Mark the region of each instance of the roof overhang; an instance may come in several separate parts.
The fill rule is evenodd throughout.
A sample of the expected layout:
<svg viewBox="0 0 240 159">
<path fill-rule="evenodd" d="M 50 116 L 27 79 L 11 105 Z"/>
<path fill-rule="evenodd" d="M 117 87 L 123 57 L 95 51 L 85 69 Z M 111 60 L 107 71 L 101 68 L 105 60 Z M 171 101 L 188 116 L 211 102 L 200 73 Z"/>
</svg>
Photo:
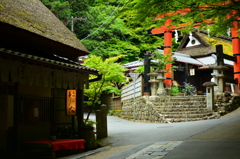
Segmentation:
<svg viewBox="0 0 240 159">
<path fill-rule="evenodd" d="M 18 28 L 8 24 L 0 22 L 0 36 L 1 34 L 0 43 L 0 47 L 2 47 L 14 50 L 18 50 L 27 54 L 35 55 L 44 57 L 49 58 L 53 58 L 54 54 L 55 54 L 62 57 L 66 57 L 71 60 L 74 61 L 78 61 L 78 56 L 83 56 L 88 54 L 87 52 L 77 49 L 59 42 L 51 40 L 28 31 L 21 29 Z"/>
<path fill-rule="evenodd" d="M 37 56 L 30 55 L 17 52 L 12 50 L 8 50 L 1 48 L 0 49 L 0 57 L 8 59 L 23 61 L 30 64 L 42 66 L 49 68 L 51 68 L 65 70 L 80 73 L 92 74 L 95 75 L 100 76 L 100 75 L 97 70 L 83 65 L 70 63 L 68 62 L 63 62 L 50 59 Z"/>
</svg>

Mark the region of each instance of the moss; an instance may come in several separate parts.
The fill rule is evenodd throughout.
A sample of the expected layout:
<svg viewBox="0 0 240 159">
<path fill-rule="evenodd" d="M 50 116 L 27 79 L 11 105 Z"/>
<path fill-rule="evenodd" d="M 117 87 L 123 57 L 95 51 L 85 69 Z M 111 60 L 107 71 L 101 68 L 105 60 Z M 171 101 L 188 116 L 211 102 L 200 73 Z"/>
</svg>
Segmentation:
<svg viewBox="0 0 240 159">
<path fill-rule="evenodd" d="M 27 14 L 23 12 L 22 11 L 17 9 L 16 9 L 11 10 L 17 14 L 17 15 L 21 15 L 26 16 Z M 19 7 L 19 9 L 20 9 L 20 8 Z"/>
<path fill-rule="evenodd" d="M 15 22 L 15 23 L 18 22 L 19 22 L 19 20 L 13 17 L 11 17 L 11 20 Z"/>
<path fill-rule="evenodd" d="M 0 5 L 0 9 L 5 9 L 3 5 L 1 3 Z"/>
<path fill-rule="evenodd" d="M 34 28 L 40 30 L 41 32 L 45 32 L 45 28 L 44 25 L 38 24 L 39 23 L 34 23 L 33 26 Z"/>
<path fill-rule="evenodd" d="M 8 22 L 8 19 L 4 18 L 6 17 L 1 16 L 0 19 L 1 22 L 6 23 Z"/>
<path fill-rule="evenodd" d="M 230 43 L 219 40 L 213 39 L 214 38 L 204 37 L 206 40 L 211 46 L 211 47 L 215 48 L 216 45 L 222 45 L 223 47 L 223 53 L 228 55 L 233 56 L 232 49 L 232 44 Z"/>
<path fill-rule="evenodd" d="M 0 16 L 0 22 L 6 23 L 17 27 L 37 34 L 41 36 L 46 37 L 52 40 L 57 41 L 64 44 L 86 52 L 88 52 L 88 51 L 81 43 L 77 37 L 60 22 L 39 0 L 29 0 L 19 1 L 15 2 L 14 0 L 1 0 L 0 5 L 0 14 L 4 16 Z"/>
</svg>

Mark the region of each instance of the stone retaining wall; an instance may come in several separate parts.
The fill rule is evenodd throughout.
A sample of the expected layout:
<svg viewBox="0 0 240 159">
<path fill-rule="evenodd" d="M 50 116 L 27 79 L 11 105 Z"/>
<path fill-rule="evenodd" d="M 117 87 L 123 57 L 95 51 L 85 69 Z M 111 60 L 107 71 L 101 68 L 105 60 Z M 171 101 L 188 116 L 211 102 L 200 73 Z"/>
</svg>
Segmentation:
<svg viewBox="0 0 240 159">
<path fill-rule="evenodd" d="M 133 120 L 142 122 L 161 123 L 166 122 L 165 116 L 161 114 L 156 110 L 158 109 L 155 105 L 160 105 L 166 107 L 170 105 L 174 107 L 174 105 L 178 102 L 175 98 L 177 98 L 173 96 L 155 97 L 154 98 L 147 96 L 142 96 L 144 97 L 139 97 L 134 100 L 136 100 L 136 104 L 134 106 L 134 102 L 133 99 L 123 101 L 122 112 L 121 110 L 120 116 L 121 118 L 129 120 Z M 229 93 L 225 93 L 224 97 L 215 97 L 215 106 L 214 111 L 218 114 L 223 115 L 232 111 L 240 107 L 240 96 L 233 96 Z M 192 100 L 195 96 L 190 96 L 188 97 L 184 96 L 186 97 L 177 97 L 180 99 L 181 98 L 183 101 L 191 98 Z M 203 106 L 203 101 L 199 101 L 198 105 L 203 108 L 206 106 Z M 176 103 L 173 103 L 169 101 L 175 101 Z M 207 118 L 210 119 L 212 118 Z"/>
<path fill-rule="evenodd" d="M 148 99 L 149 96 L 144 96 L 142 97 L 136 98 L 136 103 L 134 106 L 134 102 L 132 99 L 124 101 L 123 104 L 122 110 L 120 114 L 120 117 L 124 119 L 131 120 L 139 121 L 144 122 L 163 122 L 163 120 L 164 118 L 160 116 L 156 110 L 154 108 L 152 102 L 151 103 Z M 135 117 L 134 119 L 134 115 L 135 113 Z"/>
<path fill-rule="evenodd" d="M 224 93 L 224 97 L 219 96 L 215 96 L 215 105 L 214 109 L 221 115 L 224 115 L 230 112 L 235 110 L 240 107 L 240 96 L 232 95 L 230 93 L 226 92 Z"/>
</svg>

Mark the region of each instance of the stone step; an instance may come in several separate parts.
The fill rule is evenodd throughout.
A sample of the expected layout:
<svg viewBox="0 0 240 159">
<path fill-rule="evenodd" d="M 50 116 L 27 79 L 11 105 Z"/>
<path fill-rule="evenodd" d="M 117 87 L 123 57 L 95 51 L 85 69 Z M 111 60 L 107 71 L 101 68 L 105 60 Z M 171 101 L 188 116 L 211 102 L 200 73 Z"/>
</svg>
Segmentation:
<svg viewBox="0 0 240 159">
<path fill-rule="evenodd" d="M 197 111 L 206 110 L 206 107 L 203 108 L 199 107 L 194 107 L 196 108 L 190 107 L 186 108 L 178 107 L 179 108 L 175 107 L 155 107 L 155 110 L 157 110 L 161 111 L 159 110 L 164 111 Z"/>
<path fill-rule="evenodd" d="M 166 118 L 201 118 L 211 116 L 214 114 L 210 113 L 203 113 L 205 114 L 201 113 L 203 114 L 160 114 Z"/>
<path fill-rule="evenodd" d="M 163 114 L 198 114 L 203 113 L 207 113 L 210 111 L 202 110 L 198 110 L 200 111 L 195 110 L 189 111 L 175 111 L 177 110 L 166 111 L 156 110 L 158 113 Z"/>
<path fill-rule="evenodd" d="M 182 122 L 197 121 L 201 120 L 216 119 L 220 117 L 217 115 L 212 115 L 210 116 L 206 116 L 198 118 L 165 118 L 165 121 L 166 123 L 171 122 Z"/>
<path fill-rule="evenodd" d="M 166 109 L 177 108 L 181 109 L 190 108 L 206 108 L 206 105 L 177 105 L 173 106 L 154 106 L 154 108 L 159 109 Z"/>
<path fill-rule="evenodd" d="M 204 101 L 206 100 L 206 96 L 185 96 L 187 97 L 181 96 L 177 96 L 175 97 L 171 96 L 170 98 L 166 97 L 162 98 L 157 98 L 156 102 L 164 102 L 175 101 L 173 102 L 180 101 L 184 101 L 182 102 L 191 101 Z"/>
<path fill-rule="evenodd" d="M 187 122 L 194 121 L 207 120 L 207 117 L 206 119 L 202 118 L 176 118 L 174 119 L 166 119 L 165 121 L 166 123 L 171 122 Z"/>
<path fill-rule="evenodd" d="M 170 105 L 168 106 L 182 105 L 204 105 L 208 102 L 204 101 L 200 102 L 193 101 L 189 101 L 187 102 L 164 102 L 160 103 L 162 102 L 157 103 L 153 103 L 153 105 L 158 106 L 165 106 L 166 104 L 166 106 Z"/>
</svg>

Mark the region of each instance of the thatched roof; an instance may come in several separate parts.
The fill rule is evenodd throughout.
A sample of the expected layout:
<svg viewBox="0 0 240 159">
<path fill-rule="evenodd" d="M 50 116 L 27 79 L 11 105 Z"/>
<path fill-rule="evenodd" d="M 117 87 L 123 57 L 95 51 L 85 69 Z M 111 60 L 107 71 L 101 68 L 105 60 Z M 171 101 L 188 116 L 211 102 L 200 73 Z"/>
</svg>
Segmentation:
<svg viewBox="0 0 240 159">
<path fill-rule="evenodd" d="M 188 47 L 186 48 L 184 47 L 189 40 L 189 34 L 185 35 L 183 39 L 182 40 L 182 41 L 177 50 L 178 53 L 186 54 L 192 56 L 207 55 L 207 54 L 215 52 L 215 50 L 207 43 L 205 39 L 201 38 L 203 37 L 201 36 L 196 32 L 194 32 L 192 33 L 195 38 L 202 44 L 198 46 Z"/>
<path fill-rule="evenodd" d="M 201 31 L 200 32 L 196 31 L 192 33 L 195 38 L 201 43 L 201 45 L 190 47 L 184 48 L 184 46 L 189 40 L 189 34 L 185 35 L 182 41 L 177 50 L 178 53 L 186 54 L 192 56 L 199 56 L 211 54 L 216 52 L 216 48 L 215 47 L 220 44 L 223 45 L 223 50 L 224 54 L 232 55 L 232 49 L 231 42 L 231 38 L 229 38 L 225 36 L 212 37 L 208 37 L 207 32 Z"/>
<path fill-rule="evenodd" d="M 216 45 L 222 45 L 223 47 L 223 53 L 228 55 L 233 56 L 232 47 L 232 38 L 229 36 L 219 35 L 212 37 L 208 37 L 207 33 L 206 32 L 202 30 L 202 31 L 199 32 L 201 33 L 196 33 L 200 36 L 212 47 L 210 48 L 213 48 L 216 53 Z"/>
<path fill-rule="evenodd" d="M 90 53 L 77 38 L 53 13 L 38 0 L 0 0 L 0 23 L 5 23 L 30 32 L 46 38 L 69 46 L 79 50 L 84 54 Z"/>
</svg>

